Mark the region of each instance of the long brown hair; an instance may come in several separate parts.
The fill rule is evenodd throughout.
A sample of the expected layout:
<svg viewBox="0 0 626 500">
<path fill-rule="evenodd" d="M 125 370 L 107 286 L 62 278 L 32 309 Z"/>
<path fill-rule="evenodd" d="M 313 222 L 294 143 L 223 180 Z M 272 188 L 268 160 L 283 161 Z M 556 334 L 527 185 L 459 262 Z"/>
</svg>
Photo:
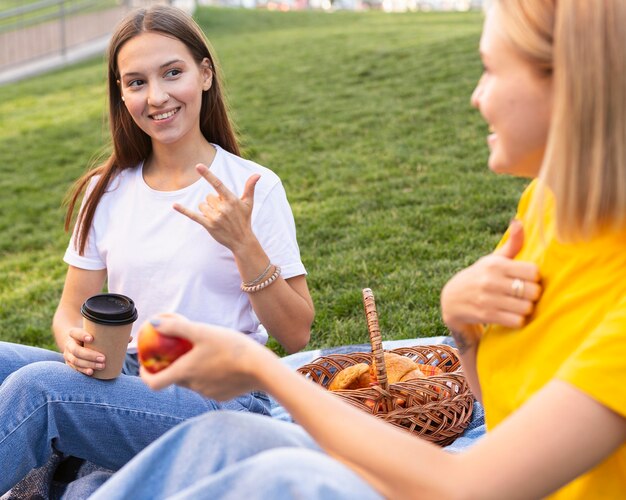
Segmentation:
<svg viewBox="0 0 626 500">
<path fill-rule="evenodd" d="M 112 152 L 104 162 L 89 171 L 76 181 L 67 198 L 68 209 L 65 220 L 65 231 L 70 229 L 74 212 L 79 199 L 91 179 L 96 175 L 100 176 L 85 202 L 76 222 L 77 233 L 74 244 L 79 253 L 83 255 L 97 206 L 110 183 L 122 170 L 134 167 L 149 156 L 152 150 L 151 138 L 136 125 L 123 102 L 118 81 L 120 76 L 117 66 L 117 55 L 126 42 L 142 33 L 148 32 L 159 33 L 185 43 L 198 65 L 207 57 L 213 72 L 212 84 L 209 90 L 203 92 L 200 116 L 200 128 L 204 137 L 209 141 L 240 157 L 239 146 L 222 91 L 215 61 L 203 32 L 191 17 L 178 8 L 161 5 L 157 5 L 146 9 L 139 9 L 129 14 L 118 24 L 109 44 L 108 53 L 108 78 L 109 120 L 112 143 Z"/>
</svg>

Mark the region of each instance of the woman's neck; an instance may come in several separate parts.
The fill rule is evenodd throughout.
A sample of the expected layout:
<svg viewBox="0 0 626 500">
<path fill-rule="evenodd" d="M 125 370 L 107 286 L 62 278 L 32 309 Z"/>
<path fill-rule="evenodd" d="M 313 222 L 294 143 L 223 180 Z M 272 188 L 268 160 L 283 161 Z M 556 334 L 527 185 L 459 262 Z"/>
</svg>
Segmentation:
<svg viewBox="0 0 626 500">
<path fill-rule="evenodd" d="M 198 163 L 202 163 L 210 167 L 216 154 L 216 148 L 206 140 L 190 145 L 178 146 L 158 144 L 153 144 L 152 154 L 144 161 L 143 176 L 146 183 L 153 189 L 161 191 L 172 191 L 181 189 L 190 185 L 197 181 L 201 177 L 194 168 Z"/>
</svg>

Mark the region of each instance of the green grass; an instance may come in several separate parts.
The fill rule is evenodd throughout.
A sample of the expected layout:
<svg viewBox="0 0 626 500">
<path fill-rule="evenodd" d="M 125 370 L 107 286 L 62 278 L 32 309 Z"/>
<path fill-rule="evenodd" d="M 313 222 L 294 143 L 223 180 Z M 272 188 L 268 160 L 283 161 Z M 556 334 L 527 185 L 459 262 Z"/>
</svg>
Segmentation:
<svg viewBox="0 0 626 500">
<path fill-rule="evenodd" d="M 277 12 L 199 9 L 196 15 L 220 57 L 232 108 L 248 157 L 275 170 L 283 179 L 295 215 L 301 251 L 317 312 L 310 347 L 365 342 L 367 335 L 361 301 L 361 288 L 370 286 L 375 293 L 384 339 L 395 339 L 445 334 L 439 315 L 439 290 L 451 275 L 491 249 L 513 215 L 524 181 L 493 176 L 486 168 L 485 125 L 468 100 L 481 70 L 477 48 L 482 19 L 478 13 L 365 13 Z M 60 203 L 69 185 L 106 144 L 104 66 L 100 59 L 3 88 L 0 103 L 0 258 L 0 339 L 52 347 L 49 323 L 61 291 L 65 269 L 62 257 L 68 236 L 62 232 L 63 210 Z"/>
</svg>

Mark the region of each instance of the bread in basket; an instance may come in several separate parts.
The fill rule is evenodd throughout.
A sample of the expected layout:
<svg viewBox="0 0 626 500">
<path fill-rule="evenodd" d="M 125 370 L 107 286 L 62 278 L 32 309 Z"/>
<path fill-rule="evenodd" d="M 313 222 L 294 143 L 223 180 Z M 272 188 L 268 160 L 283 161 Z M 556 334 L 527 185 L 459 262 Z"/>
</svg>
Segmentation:
<svg viewBox="0 0 626 500">
<path fill-rule="evenodd" d="M 306 377 L 328 389 L 337 376 L 355 377 L 347 386 L 358 387 L 358 378 L 364 376 L 365 370 L 361 364 L 367 365 L 367 373 L 372 376 L 372 385 L 368 387 L 333 391 L 334 394 L 361 409 L 434 443 L 444 446 L 455 440 L 463 431 L 470 420 L 474 399 L 466 380 L 460 369 L 460 361 L 454 348 L 444 345 L 427 345 L 394 349 L 388 352 L 408 358 L 422 366 L 422 371 L 426 376 L 398 382 L 389 383 L 377 313 L 372 291 L 368 287 L 362 291 L 372 351 L 347 354 L 334 354 L 320 357 L 298 369 Z M 341 373 L 346 368 L 357 367 Z M 427 376 L 430 371 L 438 374 Z"/>
</svg>

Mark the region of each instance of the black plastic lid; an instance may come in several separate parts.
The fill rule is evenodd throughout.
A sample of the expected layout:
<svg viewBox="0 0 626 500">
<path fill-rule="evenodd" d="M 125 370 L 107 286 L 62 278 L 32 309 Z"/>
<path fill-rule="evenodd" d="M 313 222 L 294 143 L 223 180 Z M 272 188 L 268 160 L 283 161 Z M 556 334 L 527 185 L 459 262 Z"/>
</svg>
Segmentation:
<svg viewBox="0 0 626 500">
<path fill-rule="evenodd" d="M 123 325 L 132 323 L 137 319 L 138 315 L 135 305 L 132 299 L 123 295 L 110 293 L 96 295 L 91 297 L 85 301 L 81 308 L 81 314 L 86 318 L 95 323 L 107 325 Z"/>
</svg>

